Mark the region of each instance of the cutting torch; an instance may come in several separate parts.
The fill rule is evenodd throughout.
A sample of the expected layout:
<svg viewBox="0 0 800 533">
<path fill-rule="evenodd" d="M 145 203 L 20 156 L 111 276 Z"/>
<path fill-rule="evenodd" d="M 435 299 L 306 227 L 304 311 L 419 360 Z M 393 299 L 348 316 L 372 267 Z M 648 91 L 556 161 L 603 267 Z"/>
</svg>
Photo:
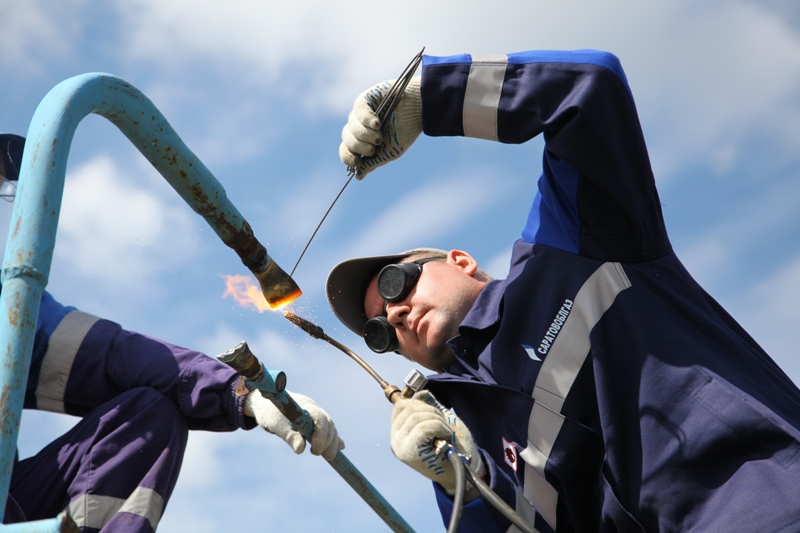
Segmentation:
<svg viewBox="0 0 800 533">
<path fill-rule="evenodd" d="M 457 489 L 454 497 L 453 514 L 447 533 L 457 531 L 460 522 L 461 512 L 463 508 L 466 482 L 469 481 L 478 491 L 482 497 L 499 511 L 523 533 L 535 533 L 533 527 L 525 521 L 481 479 L 473 475 L 468 465 L 470 458 L 459 453 L 451 443 L 443 439 L 435 439 L 432 444 L 437 453 L 448 460 L 453 464 L 456 475 Z M 405 387 L 401 390 L 396 386 L 388 383 L 361 358 L 346 346 L 327 335 L 321 327 L 286 309 L 284 316 L 313 338 L 326 341 L 349 356 L 374 378 L 382 388 L 387 399 L 392 403 L 411 398 L 415 392 L 423 389 L 427 383 L 427 379 L 418 370 L 412 370 L 405 380 Z"/>
</svg>

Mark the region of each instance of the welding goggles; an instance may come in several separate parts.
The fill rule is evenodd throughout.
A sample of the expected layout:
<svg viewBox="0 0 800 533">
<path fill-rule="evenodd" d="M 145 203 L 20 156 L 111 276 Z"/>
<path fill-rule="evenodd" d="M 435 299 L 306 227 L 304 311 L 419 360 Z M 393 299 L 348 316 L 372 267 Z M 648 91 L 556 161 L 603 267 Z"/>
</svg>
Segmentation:
<svg viewBox="0 0 800 533">
<path fill-rule="evenodd" d="M 427 262 L 447 259 L 444 257 L 428 257 L 414 261 L 402 263 L 390 264 L 382 268 L 377 277 L 377 292 L 385 301 L 382 315 L 369 319 L 364 326 L 363 335 L 366 343 L 371 350 L 378 353 L 384 353 L 390 351 L 398 351 L 398 342 L 395 329 L 388 321 L 386 308 L 389 302 L 399 302 L 405 299 L 416 285 L 422 272 L 422 266 Z"/>
</svg>

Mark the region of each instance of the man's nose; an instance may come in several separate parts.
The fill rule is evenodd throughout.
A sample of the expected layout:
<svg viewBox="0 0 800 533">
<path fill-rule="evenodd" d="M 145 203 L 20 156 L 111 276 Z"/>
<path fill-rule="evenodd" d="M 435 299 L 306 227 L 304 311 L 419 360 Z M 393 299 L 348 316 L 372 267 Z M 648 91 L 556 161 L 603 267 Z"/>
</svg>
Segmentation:
<svg viewBox="0 0 800 533">
<path fill-rule="evenodd" d="M 386 314 L 388 322 L 397 329 L 405 327 L 404 319 L 410 311 L 410 306 L 404 301 L 397 302 L 387 302 L 386 309 Z"/>
</svg>

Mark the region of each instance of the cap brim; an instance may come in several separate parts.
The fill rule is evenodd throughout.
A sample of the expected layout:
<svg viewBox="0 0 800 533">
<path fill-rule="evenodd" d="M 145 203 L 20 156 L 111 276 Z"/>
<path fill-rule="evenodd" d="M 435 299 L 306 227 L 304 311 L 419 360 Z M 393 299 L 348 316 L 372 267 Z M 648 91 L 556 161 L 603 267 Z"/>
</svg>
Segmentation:
<svg viewBox="0 0 800 533">
<path fill-rule="evenodd" d="M 429 253 L 434 254 L 447 254 L 442 250 L 431 248 L 417 248 L 397 254 L 350 259 L 337 264 L 331 271 L 327 279 L 326 292 L 328 302 L 335 316 L 349 329 L 361 337 L 367 320 L 364 310 L 364 301 L 367 288 L 373 277 L 386 265 L 398 262 L 410 256 Z"/>
<path fill-rule="evenodd" d="M 385 266 L 399 261 L 411 255 L 411 252 L 398 254 L 351 259 L 337 264 L 331 271 L 327 279 L 326 290 L 328 302 L 335 316 L 349 329 L 361 337 L 367 320 L 364 310 L 364 300 L 367 288 L 372 278 Z"/>
</svg>

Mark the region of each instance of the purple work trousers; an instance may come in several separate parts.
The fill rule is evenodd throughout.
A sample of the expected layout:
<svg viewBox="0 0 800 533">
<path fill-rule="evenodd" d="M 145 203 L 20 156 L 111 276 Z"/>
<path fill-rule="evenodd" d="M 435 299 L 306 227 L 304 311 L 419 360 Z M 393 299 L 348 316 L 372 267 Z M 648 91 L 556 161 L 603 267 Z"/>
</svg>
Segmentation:
<svg viewBox="0 0 800 533">
<path fill-rule="evenodd" d="M 176 406 L 165 396 L 151 388 L 135 388 L 122 394 L 91 411 L 76 426 L 32 457 L 19 462 L 15 467 L 12 476 L 10 494 L 29 520 L 52 518 L 67 507 L 83 532 L 105 532 L 126 533 L 154 531 L 175 485 L 180 470 L 188 434 L 186 422 Z"/>
</svg>

